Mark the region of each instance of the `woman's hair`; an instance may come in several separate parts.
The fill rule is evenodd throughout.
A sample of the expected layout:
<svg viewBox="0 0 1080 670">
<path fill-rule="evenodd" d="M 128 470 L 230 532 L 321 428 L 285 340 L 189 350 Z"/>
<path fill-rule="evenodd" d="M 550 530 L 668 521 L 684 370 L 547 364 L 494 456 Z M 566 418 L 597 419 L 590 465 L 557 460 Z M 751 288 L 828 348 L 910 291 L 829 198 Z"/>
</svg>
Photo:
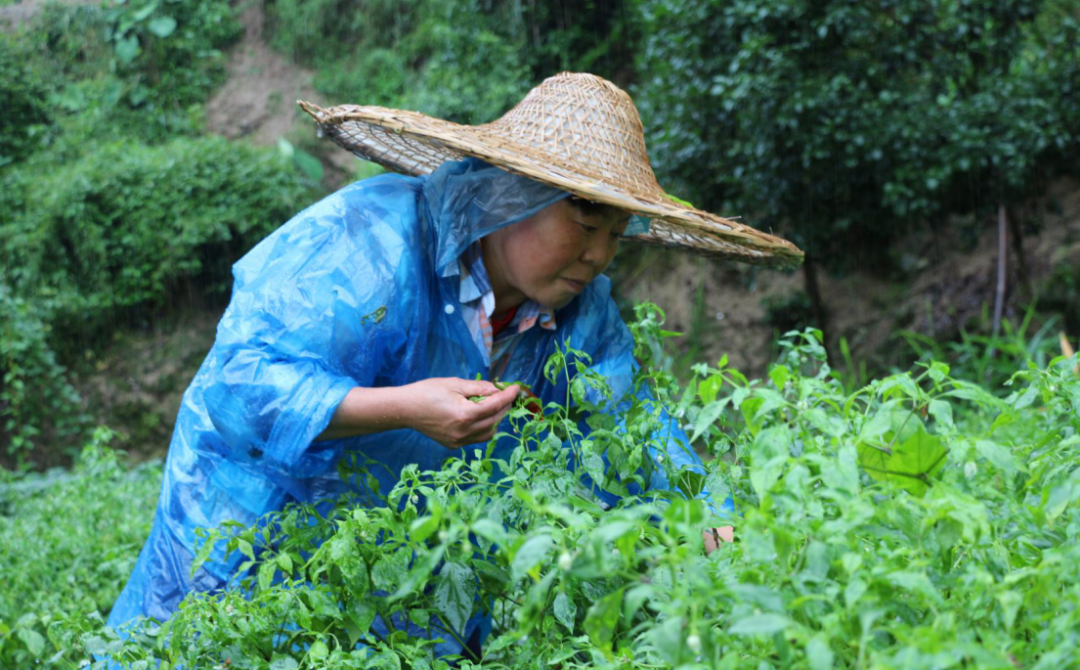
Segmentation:
<svg viewBox="0 0 1080 670">
<path fill-rule="evenodd" d="M 568 202 L 582 215 L 586 217 L 620 218 L 628 216 L 628 213 L 617 207 L 607 204 L 594 202 L 578 196 L 571 195 Z"/>
</svg>

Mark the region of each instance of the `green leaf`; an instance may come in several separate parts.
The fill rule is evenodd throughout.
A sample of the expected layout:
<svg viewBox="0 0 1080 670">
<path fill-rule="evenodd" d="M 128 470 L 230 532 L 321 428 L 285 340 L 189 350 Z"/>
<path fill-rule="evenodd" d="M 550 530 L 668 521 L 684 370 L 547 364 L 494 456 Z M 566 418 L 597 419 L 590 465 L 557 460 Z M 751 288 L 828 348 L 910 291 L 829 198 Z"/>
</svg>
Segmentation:
<svg viewBox="0 0 1080 670">
<path fill-rule="evenodd" d="M 321 640 L 316 640 L 311 646 L 308 651 L 308 655 L 315 660 L 324 660 L 329 654 L 329 650 L 326 644 Z"/>
<path fill-rule="evenodd" d="M 1008 474 L 1012 474 L 1018 471 L 1019 467 L 1015 459 L 1009 449 L 992 441 L 986 440 L 976 440 L 974 445 L 977 452 L 996 467 Z"/>
<path fill-rule="evenodd" d="M 574 632 L 577 608 L 576 604 L 569 598 L 565 592 L 560 592 L 555 596 L 553 607 L 554 613 L 556 620 L 566 628 L 568 632 L 572 634 Z"/>
<path fill-rule="evenodd" d="M 699 384 L 697 390 L 699 396 L 704 404 L 708 405 L 715 402 L 719 391 L 723 384 L 723 379 L 718 375 L 714 375 L 702 380 Z"/>
<path fill-rule="evenodd" d="M 687 201 L 679 198 L 675 196 L 669 194 L 665 194 L 665 197 L 674 202 L 678 204 L 682 205 L 686 207 L 693 208 L 693 205 Z"/>
<path fill-rule="evenodd" d="M 926 432 L 920 423 L 913 435 L 906 440 L 897 444 L 886 443 L 874 445 L 865 442 L 858 445 L 859 463 L 874 480 L 895 482 L 915 496 L 922 496 L 930 485 L 932 476 L 943 467 L 947 451 L 941 439 Z"/>
<path fill-rule="evenodd" d="M 489 518 L 482 518 L 471 525 L 470 530 L 478 536 L 487 540 L 495 544 L 501 545 L 505 544 L 506 538 L 506 531 L 502 525 Z"/>
<path fill-rule="evenodd" d="M 158 8 L 159 4 L 157 0 L 153 0 L 131 14 L 131 20 L 135 22 L 140 22 L 144 20 L 154 13 Z"/>
<path fill-rule="evenodd" d="M 249 541 L 242 539 L 237 539 L 237 547 L 242 554 L 250 559 L 254 560 L 255 558 L 254 550 L 252 545 Z"/>
<path fill-rule="evenodd" d="M 282 552 L 276 556 L 276 563 L 282 571 L 288 575 L 292 575 L 293 563 L 289 553 Z"/>
<path fill-rule="evenodd" d="M 26 646 L 32 655 L 36 658 L 40 658 L 45 649 L 45 641 L 44 637 L 34 630 L 29 628 L 19 628 L 17 634 L 19 638 Z"/>
<path fill-rule="evenodd" d="M 128 36 L 117 41 L 115 48 L 115 52 L 118 59 L 125 64 L 129 64 L 137 58 L 141 51 L 137 36 Z"/>
<path fill-rule="evenodd" d="M 808 663 L 811 670 L 829 670 L 833 667 L 834 655 L 828 643 L 827 639 L 824 635 L 820 634 L 815 636 L 807 643 L 806 652 Z"/>
<path fill-rule="evenodd" d="M 793 622 L 787 617 L 782 615 L 770 613 L 764 613 L 747 617 L 738 621 L 729 628 L 729 633 L 733 635 L 770 635 L 785 630 Z"/>
<path fill-rule="evenodd" d="M 778 364 L 773 366 L 769 371 L 769 376 L 778 390 L 783 391 L 790 376 L 790 370 L 787 366 Z"/>
<path fill-rule="evenodd" d="M 276 562 L 262 562 L 259 566 L 257 573 L 257 580 L 260 591 L 265 592 L 270 589 L 276 569 Z"/>
<path fill-rule="evenodd" d="M 456 633 L 464 633 L 465 625 L 471 615 L 475 599 L 477 586 L 475 577 L 472 570 L 463 564 L 456 562 L 448 562 L 443 567 L 438 576 L 434 597 L 435 608 L 444 616 L 446 622 Z"/>
<path fill-rule="evenodd" d="M 390 591 L 394 591 L 404 583 L 408 568 L 410 554 L 403 550 L 397 550 L 386 554 L 376 562 L 372 569 L 372 580 L 376 589 Z"/>
<path fill-rule="evenodd" d="M 511 566 L 511 574 L 513 581 L 519 579 L 534 567 L 546 558 L 554 543 L 551 536 L 547 534 L 541 534 L 528 539 L 515 553 Z"/>
<path fill-rule="evenodd" d="M 324 172 L 323 166 L 319 159 L 307 152 L 294 147 L 292 159 L 297 168 L 311 181 L 318 182 L 322 180 Z"/>
<path fill-rule="evenodd" d="M 104 655 L 106 652 L 106 642 L 101 636 L 92 636 L 84 641 L 84 647 L 87 653 L 93 655 Z"/>
<path fill-rule="evenodd" d="M 173 18 L 169 16 L 161 16 L 155 18 L 148 23 L 147 28 L 151 33 L 162 39 L 169 37 L 175 30 L 177 26 L 177 21 Z"/>
<path fill-rule="evenodd" d="M 955 428 L 951 404 L 943 400 L 935 399 L 929 402 L 928 407 L 929 414 L 942 426 L 949 430 L 951 430 Z"/>
<path fill-rule="evenodd" d="M 790 457 L 790 446 L 792 442 L 792 436 L 786 425 L 780 425 L 767 428 L 758 433 L 749 449 L 753 457 L 753 466 L 750 470 L 750 480 L 756 494 L 761 498 L 779 481 L 785 466 Z"/>
<path fill-rule="evenodd" d="M 693 443 L 702 435 L 708 431 L 721 415 L 726 406 L 730 400 L 730 397 L 711 402 L 704 407 L 698 414 L 694 423 L 694 430 L 690 439 Z"/>
<path fill-rule="evenodd" d="M 269 670 L 297 670 L 299 666 L 298 662 L 292 657 L 275 654 L 269 665 Z"/>
<path fill-rule="evenodd" d="M 612 642 L 619 620 L 624 587 L 603 597 L 588 609 L 583 627 L 591 642 L 605 652 L 611 654 Z"/>
</svg>

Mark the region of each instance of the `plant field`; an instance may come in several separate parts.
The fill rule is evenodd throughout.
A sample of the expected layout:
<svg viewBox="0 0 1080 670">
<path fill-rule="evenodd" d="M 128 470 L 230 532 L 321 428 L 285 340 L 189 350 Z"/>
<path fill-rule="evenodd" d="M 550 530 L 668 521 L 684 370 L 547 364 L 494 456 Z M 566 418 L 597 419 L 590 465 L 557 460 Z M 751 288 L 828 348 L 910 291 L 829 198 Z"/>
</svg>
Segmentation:
<svg viewBox="0 0 1080 670">
<path fill-rule="evenodd" d="M 509 458 L 491 458 L 476 449 L 437 472 L 410 471 L 393 490 L 369 499 L 287 509 L 256 528 L 233 528 L 209 535 L 247 557 L 247 575 L 228 593 L 189 598 L 174 618 L 122 642 L 103 629 L 85 599 L 33 603 L 57 613 L 24 615 L 47 626 L 35 635 L 11 634 L 0 658 L 51 657 L 54 667 L 76 667 L 91 653 L 107 653 L 136 667 L 267 668 L 448 667 L 427 638 L 459 639 L 473 616 L 492 625 L 481 659 L 462 658 L 460 664 L 490 667 L 927 668 L 1065 668 L 1076 664 L 1080 550 L 1080 437 L 1076 434 L 1080 387 L 1073 359 L 1017 371 L 1000 397 L 934 362 L 848 390 L 825 364 L 817 332 L 789 333 L 767 380 L 749 380 L 725 366 L 698 365 L 687 387 L 645 364 L 637 382 L 650 387 L 656 402 L 636 401 L 615 416 L 592 414 L 586 434 L 567 407 L 589 408 L 590 389 L 605 390 L 571 348 L 550 362 L 547 374 L 573 376 L 568 404 L 551 403 L 537 420 L 526 406 L 513 412 L 517 445 Z M 671 471 L 660 453 L 667 411 L 710 456 L 705 473 Z M 634 327 L 640 359 L 648 363 L 662 354 L 662 313 L 645 304 Z M 735 540 L 706 556 L 701 529 L 734 524 Z M 671 493 L 648 488 L 652 460 L 674 486 Z M 698 496 L 704 487 L 718 503 L 731 494 L 737 511 L 727 516 Z M 57 648 L 45 650 L 45 634 Z"/>
</svg>

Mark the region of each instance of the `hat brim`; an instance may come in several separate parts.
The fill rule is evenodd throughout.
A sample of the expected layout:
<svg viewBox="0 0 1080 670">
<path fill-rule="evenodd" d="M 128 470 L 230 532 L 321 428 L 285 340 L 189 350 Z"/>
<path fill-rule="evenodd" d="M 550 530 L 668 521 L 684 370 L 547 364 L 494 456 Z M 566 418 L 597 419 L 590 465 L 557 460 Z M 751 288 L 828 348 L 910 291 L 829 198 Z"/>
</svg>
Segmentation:
<svg viewBox="0 0 1080 670">
<path fill-rule="evenodd" d="M 429 174 L 445 161 L 473 156 L 506 170 L 550 185 L 587 199 L 647 217 L 651 220 L 649 233 L 627 238 L 641 242 L 677 248 L 751 264 L 782 268 L 799 266 L 803 259 L 803 252 L 790 242 L 740 223 L 646 192 L 631 192 L 606 186 L 601 175 L 582 174 L 579 167 L 563 164 L 558 159 L 486 132 L 483 126 L 462 125 L 414 112 L 371 106 L 343 105 L 327 109 L 299 100 L 299 105 L 318 122 L 320 127 L 334 142 L 363 159 L 377 163 L 392 171 L 415 176 Z"/>
</svg>

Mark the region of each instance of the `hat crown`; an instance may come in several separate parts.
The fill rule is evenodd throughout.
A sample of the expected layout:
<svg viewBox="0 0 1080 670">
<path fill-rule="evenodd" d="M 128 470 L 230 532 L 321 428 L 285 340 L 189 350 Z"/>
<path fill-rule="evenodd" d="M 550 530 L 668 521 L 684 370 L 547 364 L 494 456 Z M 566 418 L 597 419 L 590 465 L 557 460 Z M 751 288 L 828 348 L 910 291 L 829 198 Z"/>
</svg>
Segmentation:
<svg viewBox="0 0 1080 670">
<path fill-rule="evenodd" d="M 652 171 L 646 150 L 643 127 L 636 107 L 628 94 L 610 81 L 592 74 L 564 72 L 547 79 L 530 91 L 522 101 L 499 119 L 481 127 L 497 135 L 547 154 L 553 161 L 553 167 L 564 167 L 580 174 L 591 176 L 601 182 L 659 196 L 663 193 Z"/>
</svg>

